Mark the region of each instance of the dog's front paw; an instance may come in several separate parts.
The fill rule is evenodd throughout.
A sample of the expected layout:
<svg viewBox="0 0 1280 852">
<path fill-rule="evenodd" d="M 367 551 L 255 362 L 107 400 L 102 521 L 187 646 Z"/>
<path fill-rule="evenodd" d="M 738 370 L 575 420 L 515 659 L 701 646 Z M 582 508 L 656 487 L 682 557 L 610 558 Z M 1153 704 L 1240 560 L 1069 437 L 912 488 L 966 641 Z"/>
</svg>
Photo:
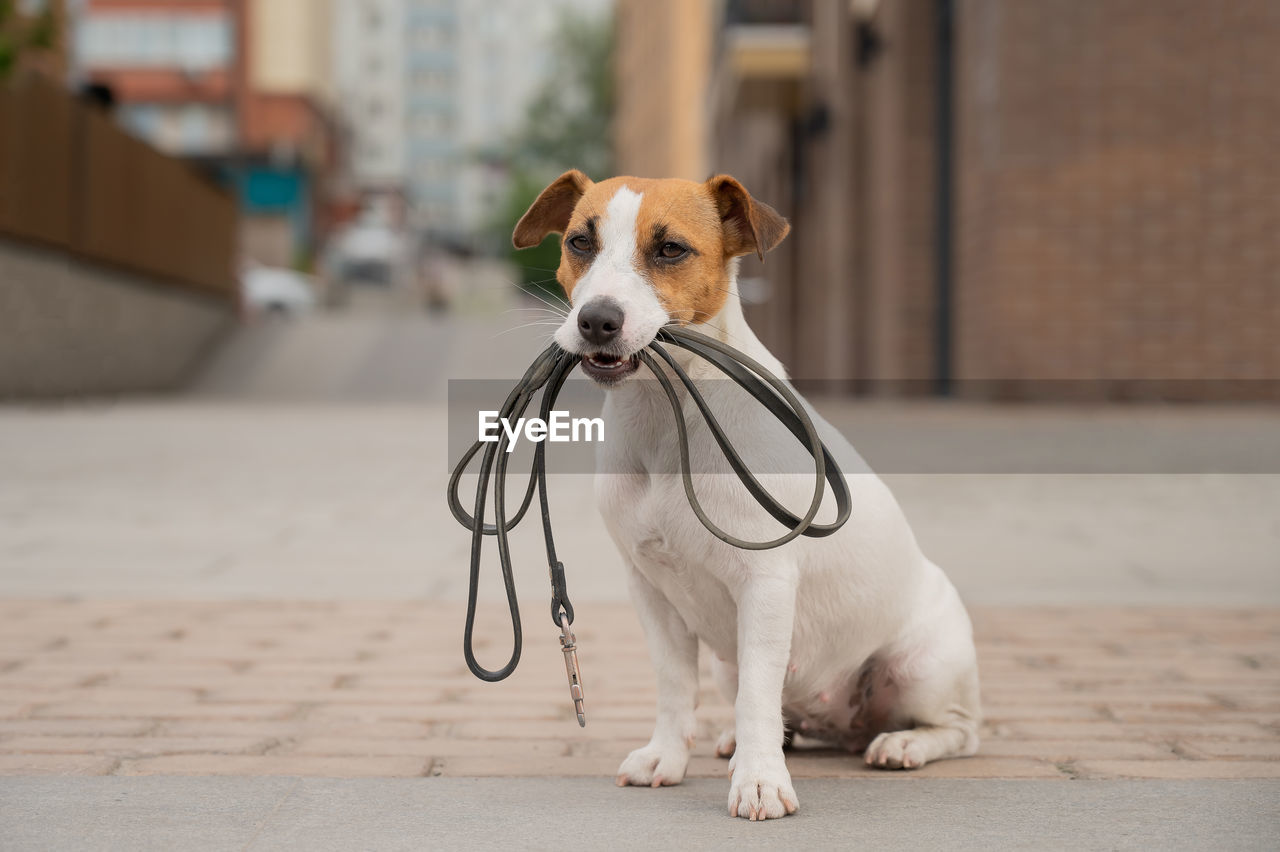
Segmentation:
<svg viewBox="0 0 1280 852">
<path fill-rule="evenodd" d="M 655 787 L 677 785 L 683 780 L 689 760 L 689 748 L 682 743 L 664 744 L 651 741 L 648 745 L 631 752 L 619 767 L 616 782 L 618 786 L 640 786 Z"/>
<path fill-rule="evenodd" d="M 728 804 L 729 815 L 747 818 L 753 821 L 780 817 L 794 813 L 798 808 L 798 798 L 795 792 L 782 753 L 763 757 L 744 756 L 740 749 L 731 762 L 732 772 Z"/>
</svg>

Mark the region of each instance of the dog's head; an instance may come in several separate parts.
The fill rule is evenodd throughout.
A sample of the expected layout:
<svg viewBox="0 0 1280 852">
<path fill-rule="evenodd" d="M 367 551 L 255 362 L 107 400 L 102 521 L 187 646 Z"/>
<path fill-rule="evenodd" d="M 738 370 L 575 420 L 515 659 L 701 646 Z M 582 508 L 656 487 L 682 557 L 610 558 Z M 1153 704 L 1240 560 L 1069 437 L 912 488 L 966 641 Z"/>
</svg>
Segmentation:
<svg viewBox="0 0 1280 852">
<path fill-rule="evenodd" d="M 560 176 L 543 191 L 517 225 L 512 239 L 517 249 L 537 246 L 549 233 L 562 233 L 562 258 L 556 275 L 573 307 L 554 339 L 566 351 L 582 355 L 584 373 L 606 386 L 622 381 L 638 369 L 637 353 L 649 344 L 664 325 L 706 322 L 720 313 L 730 295 L 730 274 L 733 258 L 750 253 L 762 255 L 777 245 L 790 229 L 785 219 L 769 206 L 756 200 L 732 176 L 716 176 L 703 183 L 673 179 L 660 180 L 617 177 L 596 184 L 576 169 Z"/>
</svg>

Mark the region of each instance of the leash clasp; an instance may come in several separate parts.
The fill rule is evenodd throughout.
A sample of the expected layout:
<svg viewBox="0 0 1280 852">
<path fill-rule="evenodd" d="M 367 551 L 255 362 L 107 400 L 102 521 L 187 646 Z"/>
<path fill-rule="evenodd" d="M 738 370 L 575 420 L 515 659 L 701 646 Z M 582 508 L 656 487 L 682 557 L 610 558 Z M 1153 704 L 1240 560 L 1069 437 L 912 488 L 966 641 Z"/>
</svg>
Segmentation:
<svg viewBox="0 0 1280 852">
<path fill-rule="evenodd" d="M 578 722 L 582 728 L 586 725 L 583 693 L 580 669 L 577 653 L 576 638 L 569 625 L 569 615 L 562 609 L 559 616 L 561 631 L 560 642 L 562 651 L 564 655 L 567 675 L 571 697 L 573 701 Z"/>
</svg>

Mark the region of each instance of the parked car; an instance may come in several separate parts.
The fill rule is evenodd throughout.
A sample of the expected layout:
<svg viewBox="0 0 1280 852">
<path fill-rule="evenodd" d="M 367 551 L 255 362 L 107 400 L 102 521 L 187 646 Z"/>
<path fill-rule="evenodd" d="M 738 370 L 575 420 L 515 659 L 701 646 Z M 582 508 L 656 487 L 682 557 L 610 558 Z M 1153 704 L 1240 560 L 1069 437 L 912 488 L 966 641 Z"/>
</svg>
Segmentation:
<svg viewBox="0 0 1280 852">
<path fill-rule="evenodd" d="M 250 317 L 289 317 L 308 313 L 316 307 L 317 301 L 314 279 L 310 276 L 290 269 L 264 266 L 251 266 L 242 273 L 241 282 L 244 312 Z"/>
</svg>

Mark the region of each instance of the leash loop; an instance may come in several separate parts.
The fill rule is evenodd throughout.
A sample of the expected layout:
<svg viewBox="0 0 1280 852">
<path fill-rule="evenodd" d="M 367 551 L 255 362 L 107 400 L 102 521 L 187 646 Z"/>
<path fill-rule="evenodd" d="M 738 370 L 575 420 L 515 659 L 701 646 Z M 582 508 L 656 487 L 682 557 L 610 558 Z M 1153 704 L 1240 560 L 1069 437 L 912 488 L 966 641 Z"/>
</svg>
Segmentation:
<svg viewBox="0 0 1280 852">
<path fill-rule="evenodd" d="M 851 497 L 843 474 L 821 438 L 803 402 L 787 383 L 749 356 L 713 338 L 680 326 L 667 326 L 639 356 L 658 381 L 672 407 L 677 434 L 683 488 L 692 511 L 704 527 L 717 538 L 739 549 L 764 550 L 779 547 L 800 536 L 823 537 L 838 531 L 851 515 Z M 552 621 L 558 629 L 572 699 L 579 724 L 585 727 L 585 712 L 576 638 L 570 627 L 575 614 L 568 596 L 564 565 L 556 556 L 546 484 L 546 441 L 537 443 L 527 488 L 515 515 L 507 515 L 506 488 L 509 437 L 500 429 L 497 442 L 474 442 L 451 472 L 446 499 L 454 517 L 472 533 L 469 588 L 463 648 L 468 667 L 481 681 L 502 681 L 514 671 L 522 653 L 522 633 L 508 535 L 525 516 L 537 492 L 549 570 Z M 767 492 L 745 464 L 692 379 L 669 352 L 667 346 L 682 348 L 709 362 L 769 410 L 807 450 L 814 461 L 814 493 L 806 512 L 798 517 Z M 733 472 L 753 498 L 788 531 L 772 540 L 754 541 L 734 536 L 714 524 L 700 503 L 693 484 L 688 434 L 682 401 L 667 371 L 672 373 L 699 412 Z M 495 670 L 485 669 L 475 658 L 473 635 L 478 596 L 480 566 L 485 536 L 495 536 L 512 629 L 512 652 L 506 664 Z M 582 358 L 552 344 L 536 358 L 499 410 L 499 422 L 521 418 L 539 390 L 543 390 L 539 410 L 544 422 L 569 374 Z M 479 456 L 477 491 L 470 513 L 459 499 L 460 478 Z M 828 524 L 814 521 L 829 486 L 836 503 L 836 519 Z M 490 490 L 493 498 L 493 524 L 483 522 Z"/>
</svg>

